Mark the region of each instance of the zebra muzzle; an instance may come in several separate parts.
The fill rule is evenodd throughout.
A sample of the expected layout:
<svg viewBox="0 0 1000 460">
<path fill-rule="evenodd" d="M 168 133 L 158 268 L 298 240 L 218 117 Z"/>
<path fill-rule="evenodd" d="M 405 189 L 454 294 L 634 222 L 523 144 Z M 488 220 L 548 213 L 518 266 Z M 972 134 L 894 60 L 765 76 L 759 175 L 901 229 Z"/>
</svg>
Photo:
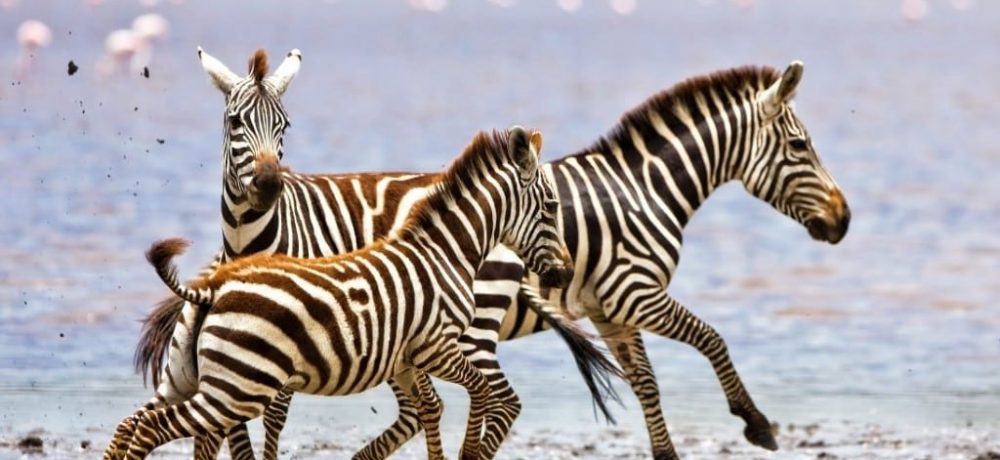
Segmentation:
<svg viewBox="0 0 1000 460">
<path fill-rule="evenodd" d="M 283 181 L 277 156 L 273 154 L 259 154 L 255 161 L 253 177 L 248 188 L 248 201 L 252 208 L 258 211 L 265 211 L 271 208 L 277 200 L 283 189 Z"/>
</svg>

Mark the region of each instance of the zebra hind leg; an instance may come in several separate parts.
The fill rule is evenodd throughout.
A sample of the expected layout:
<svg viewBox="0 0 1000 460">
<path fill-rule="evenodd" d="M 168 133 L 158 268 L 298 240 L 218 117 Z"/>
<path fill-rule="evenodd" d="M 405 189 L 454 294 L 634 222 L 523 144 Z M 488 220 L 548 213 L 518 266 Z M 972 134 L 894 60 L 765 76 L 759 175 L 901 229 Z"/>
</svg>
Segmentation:
<svg viewBox="0 0 1000 460">
<path fill-rule="evenodd" d="M 459 458 L 463 460 L 476 460 L 489 457 L 481 457 L 480 452 L 481 439 L 484 422 L 487 416 L 497 412 L 499 404 L 492 396 L 489 384 L 484 374 L 466 358 L 455 338 L 448 338 L 417 351 L 412 362 L 416 368 L 430 375 L 462 386 L 468 391 L 470 400 L 470 409 L 465 436 Z"/>
<path fill-rule="evenodd" d="M 594 320 L 595 326 L 622 368 L 642 408 L 650 440 L 654 460 L 675 460 L 679 459 L 670 438 L 667 426 L 662 413 L 658 384 L 645 350 L 640 332 L 636 329 Z"/>
<path fill-rule="evenodd" d="M 211 433 L 217 437 L 215 444 L 221 443 L 221 436 L 217 433 L 227 431 L 232 427 L 249 419 L 260 415 L 265 407 L 245 400 L 240 408 L 251 408 L 253 413 L 238 414 L 239 419 L 229 419 L 201 418 L 206 414 L 216 414 L 218 409 L 208 402 L 204 393 L 198 393 L 192 398 L 179 404 L 144 412 L 139 418 L 126 457 L 130 460 L 140 460 L 146 458 L 153 449 L 172 440 Z M 235 414 L 230 406 L 227 412 Z"/>
<path fill-rule="evenodd" d="M 253 449 L 246 424 L 241 423 L 230 429 L 226 436 L 228 447 L 232 460 L 255 460 Z"/>
<path fill-rule="evenodd" d="M 277 460 L 278 456 L 278 443 L 279 437 L 287 419 L 288 410 L 293 393 L 291 389 L 282 389 L 271 401 L 264 413 L 263 420 L 263 424 L 265 432 L 265 443 L 263 455 L 263 460 Z M 236 458 L 234 454 L 234 460 L 241 460 Z M 249 460 L 253 460 L 252 456 Z"/>
<path fill-rule="evenodd" d="M 430 379 L 426 374 L 415 369 L 411 369 L 395 377 L 395 381 L 402 387 L 411 401 L 416 401 L 421 425 L 425 433 L 425 440 L 429 460 L 444 460 L 443 446 L 441 442 L 440 423 L 443 412 L 443 407 Z"/>
<path fill-rule="evenodd" d="M 662 292 L 661 297 L 652 304 L 643 305 L 633 317 L 636 321 L 625 321 L 625 323 L 692 346 L 708 359 L 725 394 L 731 413 L 743 419 L 746 424 L 743 435 L 751 444 L 773 451 L 778 449 L 769 420 L 756 406 L 745 387 L 730 358 L 726 344 L 714 328 L 696 316 L 666 293 Z"/>
<path fill-rule="evenodd" d="M 224 436 L 224 432 L 210 432 L 207 434 L 202 434 L 195 437 L 194 460 L 214 460 L 218 455 Z"/>
<path fill-rule="evenodd" d="M 351 460 L 380 460 L 386 458 L 394 452 L 402 445 L 421 431 L 420 414 L 417 403 L 409 397 L 401 384 L 394 379 L 389 379 L 389 384 L 396 398 L 398 406 L 398 416 L 396 421 L 388 428 L 353 456 Z M 440 404 L 440 400 L 435 392 L 433 396 L 436 404 Z"/>
<path fill-rule="evenodd" d="M 191 396 L 193 392 L 185 394 L 185 386 L 176 384 L 170 373 L 169 365 L 162 371 L 165 377 L 161 378 L 154 396 L 137 411 L 124 419 L 118 424 L 108 447 L 103 456 L 104 460 L 115 460 L 123 458 L 134 434 L 135 426 L 143 413 L 180 402 Z"/>
</svg>

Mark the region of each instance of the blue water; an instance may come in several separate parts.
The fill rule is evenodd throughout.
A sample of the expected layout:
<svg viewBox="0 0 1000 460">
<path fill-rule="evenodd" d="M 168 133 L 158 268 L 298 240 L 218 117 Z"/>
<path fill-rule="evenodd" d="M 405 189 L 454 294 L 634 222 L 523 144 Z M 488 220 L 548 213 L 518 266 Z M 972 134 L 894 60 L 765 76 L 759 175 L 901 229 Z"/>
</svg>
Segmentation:
<svg viewBox="0 0 1000 460">
<path fill-rule="evenodd" d="M 838 247 L 813 242 L 801 227 L 729 184 L 701 209 L 686 232 L 685 256 L 670 291 L 724 335 L 737 368 L 763 411 L 780 422 L 839 420 L 936 427 L 1000 421 L 1000 180 L 1000 137 L 1000 3 L 978 2 L 967 12 L 934 2 L 925 21 L 907 24 L 893 1 L 766 2 L 746 11 L 726 2 L 640 2 L 635 14 L 619 17 L 601 2 L 588 2 L 573 15 L 546 1 L 501 8 L 485 1 L 455 2 L 439 14 L 414 11 L 402 2 L 290 2 L 278 10 L 272 3 L 227 1 L 164 3 L 155 9 L 173 24 L 169 38 L 155 50 L 148 79 L 130 74 L 100 81 L 93 73 L 106 33 L 148 10 L 130 2 L 112 2 L 92 9 L 79 2 L 26 2 L 0 14 L 0 333 L 0 427 L 72 430 L 88 427 L 101 434 L 148 395 L 129 365 L 141 317 L 165 291 L 141 255 L 152 240 L 180 235 L 196 242 L 180 266 L 190 274 L 218 248 L 222 97 L 203 76 L 194 51 L 199 44 L 240 72 L 253 48 L 264 46 L 276 57 L 297 46 L 305 55 L 302 71 L 284 98 L 294 126 L 286 137 L 285 164 L 305 173 L 388 169 L 436 170 L 446 165 L 478 129 L 520 124 L 543 129 L 548 159 L 572 153 L 612 127 L 622 112 L 684 77 L 741 64 L 783 65 L 800 58 L 807 67 L 795 101 L 825 164 L 842 186 L 854 214 L 849 236 Z M 556 336 L 548 334 L 501 345 L 501 360 L 526 406 L 518 427 L 600 430 L 572 364 Z M 663 390 L 666 415 L 671 424 L 719 427 L 736 436 L 742 424 L 731 418 L 707 361 L 686 347 L 652 336 L 646 339 Z M 299 397 L 290 429 L 307 430 L 306 419 L 374 433 L 392 417 L 393 403 L 385 390 L 335 401 Z M 34 71 L 20 81 L 9 80 L 17 53 L 14 30 L 26 18 L 41 18 L 53 28 L 54 43 L 36 54 Z M 622 385 L 626 409 L 615 410 L 621 424 L 641 443 L 645 436 L 636 402 Z M 464 397 L 457 388 L 440 384 L 450 408 L 463 408 Z M 448 410 L 449 430 L 461 425 L 462 409 Z M 71 58 L 82 70 L 72 77 L 65 72 Z"/>
</svg>

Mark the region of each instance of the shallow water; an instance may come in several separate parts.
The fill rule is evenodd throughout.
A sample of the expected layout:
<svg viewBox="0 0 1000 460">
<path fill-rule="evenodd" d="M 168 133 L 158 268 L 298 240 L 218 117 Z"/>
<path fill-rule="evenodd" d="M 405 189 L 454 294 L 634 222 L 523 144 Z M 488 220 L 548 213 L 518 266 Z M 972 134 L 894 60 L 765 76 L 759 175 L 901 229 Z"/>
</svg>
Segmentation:
<svg viewBox="0 0 1000 460">
<path fill-rule="evenodd" d="M 285 163 L 299 171 L 322 172 L 391 169 L 434 170 L 444 166 L 478 129 L 521 124 L 545 131 L 545 155 L 553 159 L 585 146 L 609 129 L 623 111 L 684 77 L 739 64 L 785 65 L 794 58 L 807 63 L 796 105 L 826 165 L 845 191 L 854 215 L 849 237 L 837 247 L 816 243 L 798 226 L 732 185 L 721 188 L 687 228 L 684 261 L 670 290 L 724 335 L 736 366 L 761 409 L 783 425 L 841 421 L 897 427 L 912 436 L 931 431 L 1000 426 L 1000 193 L 1000 183 L 989 176 L 1000 167 L 995 126 L 1000 122 L 1000 4 L 979 1 L 967 12 L 934 2 L 925 21 L 905 23 L 895 2 L 764 3 L 746 11 L 730 4 L 640 2 L 635 14 L 621 17 L 590 1 L 576 14 L 566 14 L 549 3 L 501 8 L 485 2 L 462 3 L 437 14 L 413 11 L 401 2 L 293 2 L 276 18 L 272 7 L 260 2 L 219 1 L 202 4 L 163 4 L 156 10 L 172 21 L 171 36 L 155 53 L 148 79 L 129 74 L 101 81 L 93 75 L 104 35 L 146 9 L 123 1 L 98 7 L 26 2 L 0 17 L 0 76 L 10 76 L 17 52 L 13 35 L 19 21 L 37 16 L 53 27 L 55 42 L 39 53 L 29 77 L 0 84 L 0 302 L 0 433 L 15 435 L 41 426 L 51 433 L 84 433 L 101 445 L 110 427 L 148 395 L 129 365 L 140 318 L 165 291 L 141 256 L 154 239 L 181 235 L 196 242 L 180 268 L 190 274 L 218 248 L 222 98 L 203 76 L 193 50 L 199 45 L 239 70 L 254 47 L 265 46 L 275 57 L 296 46 L 305 54 L 303 69 L 284 99 L 295 125 L 286 137 Z M 502 345 L 501 358 L 526 407 L 517 425 L 522 440 L 548 429 L 610 437 L 607 426 L 596 422 L 572 363 L 557 337 L 547 334 Z M 713 435 L 739 442 L 742 424 L 730 415 L 707 361 L 687 347 L 648 336 L 672 430 L 695 440 Z M 298 397 L 289 426 L 289 438 L 305 443 L 321 426 L 344 430 L 354 440 L 373 435 L 393 418 L 394 402 L 382 388 L 361 396 L 332 400 Z M 625 408 L 615 411 L 625 438 L 641 455 L 646 441 L 640 413 L 627 388 L 621 385 Z M 448 409 L 446 432 L 460 432 L 466 399 L 455 387 L 440 384 Z M 82 70 L 68 77 L 65 64 L 72 59 Z M 792 443 L 788 459 L 805 452 Z"/>
</svg>

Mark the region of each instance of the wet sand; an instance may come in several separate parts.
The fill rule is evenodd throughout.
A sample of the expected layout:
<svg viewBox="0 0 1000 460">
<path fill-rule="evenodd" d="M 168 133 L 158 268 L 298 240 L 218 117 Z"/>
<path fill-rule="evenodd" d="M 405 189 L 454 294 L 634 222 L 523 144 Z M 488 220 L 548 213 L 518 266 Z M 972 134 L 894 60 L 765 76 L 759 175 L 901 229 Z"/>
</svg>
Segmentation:
<svg viewBox="0 0 1000 460">
<path fill-rule="evenodd" d="M 707 429 L 673 429 L 675 446 L 683 459 L 833 459 L 910 460 L 914 459 L 957 460 L 1000 460 L 1000 429 L 971 426 L 958 428 L 902 431 L 875 425 L 860 425 L 844 421 L 779 426 L 779 451 L 771 453 L 751 446 L 743 440 L 714 435 Z M 638 433 L 609 429 L 585 433 L 548 430 L 519 431 L 515 429 L 498 454 L 497 459 L 643 459 L 649 456 L 645 439 L 637 439 Z M 108 433 L 92 428 L 74 436 L 57 436 L 40 429 L 23 433 L 0 431 L 0 460 L 36 456 L 57 459 L 93 459 L 103 451 Z M 326 436 L 320 433 L 303 433 L 291 430 L 282 439 L 280 457 L 287 459 L 309 459 L 348 458 L 369 439 L 353 429 Z M 176 459 L 191 458 L 192 445 L 189 440 L 173 442 L 158 449 L 151 458 Z M 394 458 L 407 459 L 426 458 L 421 436 L 405 446 Z M 452 439 L 446 446 L 452 458 L 457 451 L 457 433 L 448 433 Z"/>
</svg>

